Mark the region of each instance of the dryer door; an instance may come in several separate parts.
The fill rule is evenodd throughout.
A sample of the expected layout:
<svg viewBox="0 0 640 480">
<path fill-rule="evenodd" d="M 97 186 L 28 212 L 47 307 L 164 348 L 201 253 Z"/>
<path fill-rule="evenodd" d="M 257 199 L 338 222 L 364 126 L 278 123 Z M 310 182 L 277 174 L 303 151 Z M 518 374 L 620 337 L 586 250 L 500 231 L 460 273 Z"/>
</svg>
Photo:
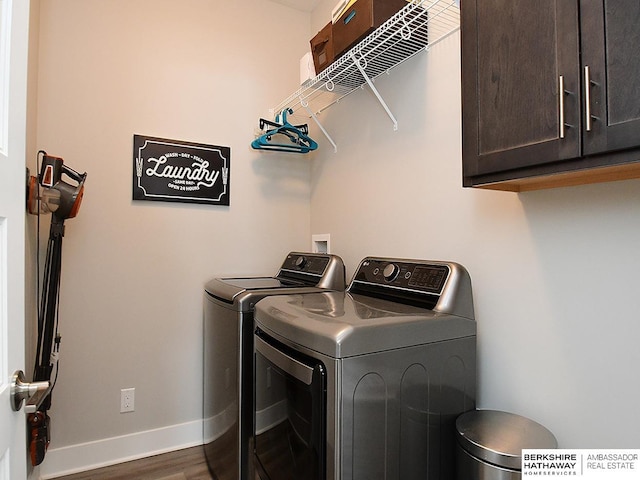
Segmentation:
<svg viewBox="0 0 640 480">
<path fill-rule="evenodd" d="M 325 480 L 326 404 L 326 370 L 323 363 L 284 346 L 257 328 L 255 336 L 255 374 L 256 378 L 255 395 L 255 452 L 256 468 L 262 480 Z"/>
</svg>

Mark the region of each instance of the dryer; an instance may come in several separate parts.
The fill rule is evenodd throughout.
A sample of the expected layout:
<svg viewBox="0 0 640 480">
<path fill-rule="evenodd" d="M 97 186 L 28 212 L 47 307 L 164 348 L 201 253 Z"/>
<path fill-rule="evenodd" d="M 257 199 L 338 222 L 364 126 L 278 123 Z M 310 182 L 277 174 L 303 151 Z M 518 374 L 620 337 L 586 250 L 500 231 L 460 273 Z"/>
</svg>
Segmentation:
<svg viewBox="0 0 640 480">
<path fill-rule="evenodd" d="M 206 284 L 204 295 L 204 351 L 203 440 L 205 456 L 210 470 L 217 480 L 253 480 L 250 464 L 250 445 L 253 428 L 253 317 L 255 303 L 266 296 L 290 293 L 309 293 L 330 290 L 344 291 L 345 287 L 345 268 L 342 259 L 336 255 L 296 252 L 289 252 L 277 273 L 271 277 L 253 277 L 215 278 Z"/>
<path fill-rule="evenodd" d="M 475 409 L 476 373 L 476 332 L 470 275 L 459 263 L 367 257 L 360 264 L 346 292 L 290 294 L 262 299 L 255 305 L 255 361 L 256 370 L 254 463 L 261 480 L 347 480 L 370 479 L 405 480 L 451 480 L 455 463 L 455 420 L 461 413 Z"/>
</svg>

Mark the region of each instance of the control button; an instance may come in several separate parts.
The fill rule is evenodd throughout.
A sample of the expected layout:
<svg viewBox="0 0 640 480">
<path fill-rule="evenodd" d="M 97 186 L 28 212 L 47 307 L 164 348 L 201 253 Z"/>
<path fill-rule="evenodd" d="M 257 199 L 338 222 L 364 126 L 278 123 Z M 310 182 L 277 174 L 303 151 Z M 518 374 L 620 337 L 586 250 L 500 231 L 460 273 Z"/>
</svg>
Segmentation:
<svg viewBox="0 0 640 480">
<path fill-rule="evenodd" d="M 383 271 L 383 275 L 386 281 L 394 281 L 397 276 L 399 272 L 399 267 L 395 264 L 390 263 L 386 266 L 385 267 Z"/>
<path fill-rule="evenodd" d="M 412 273 L 409 271 L 407 271 L 404 276 L 405 279 L 409 279 L 411 277 Z"/>
<path fill-rule="evenodd" d="M 296 259 L 295 264 L 295 266 L 300 269 L 304 268 L 307 263 L 307 261 L 305 257 L 304 256 L 300 256 Z"/>
</svg>

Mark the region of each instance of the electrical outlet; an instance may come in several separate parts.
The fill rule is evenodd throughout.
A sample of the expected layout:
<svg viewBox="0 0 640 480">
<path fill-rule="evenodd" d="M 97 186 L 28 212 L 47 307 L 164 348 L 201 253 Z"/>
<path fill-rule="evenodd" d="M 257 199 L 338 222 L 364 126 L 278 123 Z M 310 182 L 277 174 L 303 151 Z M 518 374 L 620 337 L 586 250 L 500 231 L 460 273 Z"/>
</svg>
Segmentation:
<svg viewBox="0 0 640 480">
<path fill-rule="evenodd" d="M 120 413 L 130 412 L 134 412 L 135 388 L 127 388 L 125 389 L 121 389 L 121 402 Z"/>
</svg>

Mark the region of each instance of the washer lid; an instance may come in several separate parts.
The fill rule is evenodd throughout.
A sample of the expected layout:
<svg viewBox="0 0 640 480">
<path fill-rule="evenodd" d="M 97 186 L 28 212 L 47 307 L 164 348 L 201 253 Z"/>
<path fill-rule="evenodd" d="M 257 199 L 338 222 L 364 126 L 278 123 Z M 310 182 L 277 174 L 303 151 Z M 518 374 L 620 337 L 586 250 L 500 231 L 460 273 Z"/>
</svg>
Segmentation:
<svg viewBox="0 0 640 480">
<path fill-rule="evenodd" d="M 300 285 L 285 283 L 278 279 L 273 277 L 249 277 L 247 278 L 216 278 L 208 282 L 205 286 L 205 291 L 210 295 L 231 304 L 240 294 L 260 290 L 269 290 L 287 288 Z"/>
<path fill-rule="evenodd" d="M 297 252 L 290 252 L 284 260 L 278 274 L 272 277 L 266 276 L 226 278 L 214 278 L 205 285 L 205 291 L 211 296 L 217 299 L 230 304 L 240 300 L 248 295 L 256 294 L 264 296 L 278 290 L 311 287 L 316 287 L 324 289 L 345 290 L 345 271 L 344 264 L 341 258 L 335 255 Z"/>
<path fill-rule="evenodd" d="M 460 445 L 474 457 L 495 465 L 516 470 L 521 470 L 521 459 L 522 449 L 552 449 L 557 448 L 557 441 L 553 434 L 543 426 L 527 418 L 514 414 L 500 411 L 488 410 L 477 410 L 462 414 L 456 421 L 456 427 Z"/>
<path fill-rule="evenodd" d="M 474 320 L 372 297 L 341 292 L 291 294 L 264 298 L 257 303 L 255 309 L 255 324 L 270 334 L 298 345 L 335 358 L 341 358 L 419 345 L 475 335 L 476 327 Z"/>
</svg>

